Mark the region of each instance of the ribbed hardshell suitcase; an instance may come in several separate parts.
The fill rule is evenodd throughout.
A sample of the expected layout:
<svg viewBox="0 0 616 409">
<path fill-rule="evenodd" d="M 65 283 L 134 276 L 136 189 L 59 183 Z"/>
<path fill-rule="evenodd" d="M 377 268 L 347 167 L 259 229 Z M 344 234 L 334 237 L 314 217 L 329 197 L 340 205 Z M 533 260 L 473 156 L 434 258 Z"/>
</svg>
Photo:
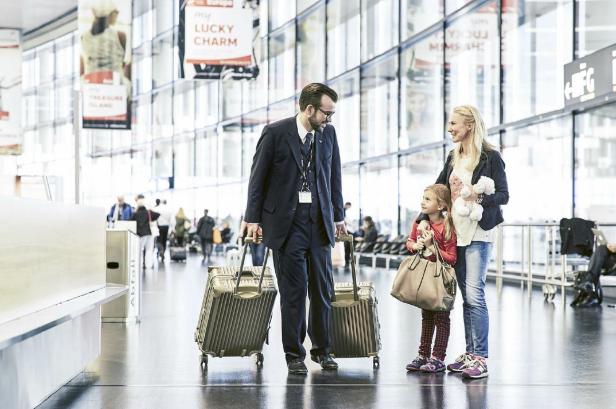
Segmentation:
<svg viewBox="0 0 616 409">
<path fill-rule="evenodd" d="M 377 301 L 373 284 L 369 282 L 364 282 L 357 284 L 353 247 L 351 244 L 351 257 L 352 283 L 335 283 L 335 296 L 332 302 L 331 340 L 332 344 L 332 354 L 338 358 L 373 357 L 373 367 L 378 368 L 380 363 L 378 353 L 381 348 L 380 333 L 380 327 L 377 308 Z M 349 235 L 336 239 L 342 241 L 352 241 L 353 237 Z"/>
<path fill-rule="evenodd" d="M 244 250 L 239 268 L 231 266 L 225 267 L 210 267 L 201 310 L 195 334 L 195 339 L 202 353 L 202 367 L 207 370 L 207 355 L 217 357 L 238 356 L 242 357 L 257 354 L 257 366 L 263 365 L 262 349 L 268 335 L 272 314 L 277 292 L 271 272 L 266 266 L 269 251 L 267 251 L 263 267 L 243 267 L 248 243 L 244 243 Z M 243 271 L 238 282 L 238 271 Z"/>
</svg>

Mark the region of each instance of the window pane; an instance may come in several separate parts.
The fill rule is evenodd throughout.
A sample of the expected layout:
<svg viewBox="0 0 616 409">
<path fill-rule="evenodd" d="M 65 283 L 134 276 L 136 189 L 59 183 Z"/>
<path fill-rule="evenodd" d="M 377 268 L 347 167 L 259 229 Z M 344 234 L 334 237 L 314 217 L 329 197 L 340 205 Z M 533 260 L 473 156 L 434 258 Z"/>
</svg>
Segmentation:
<svg viewBox="0 0 616 409">
<path fill-rule="evenodd" d="M 153 0 L 156 25 L 156 34 L 162 33 L 172 28 L 173 22 L 174 13 L 176 10 L 174 6 L 176 6 L 176 2 L 172 0 Z"/>
<path fill-rule="evenodd" d="M 216 123 L 218 119 L 219 108 L 218 110 L 219 96 L 218 88 L 219 82 L 217 81 L 197 81 L 196 88 L 196 128 L 199 128 Z"/>
<path fill-rule="evenodd" d="M 255 47 L 254 51 L 259 68 L 259 73 L 257 78 L 241 81 L 243 88 L 243 95 L 242 99 L 243 107 L 243 112 L 248 112 L 255 109 L 267 106 L 268 100 L 268 67 L 267 44 L 267 37 L 254 41 Z"/>
<path fill-rule="evenodd" d="M 336 112 L 332 119 L 332 123 L 336 130 L 342 163 L 359 160 L 360 136 L 360 103 L 359 80 L 359 70 L 355 70 L 348 75 L 346 75 L 329 84 L 338 94 L 339 98 L 336 104 Z"/>
<path fill-rule="evenodd" d="M 172 164 L 173 146 L 171 141 L 167 142 L 154 142 L 153 153 L 153 177 L 160 178 L 167 178 L 172 176 Z"/>
<path fill-rule="evenodd" d="M 394 236 L 398 234 L 398 184 L 397 157 L 388 157 L 383 159 L 365 164 L 360 168 L 361 176 L 361 205 L 362 217 L 371 216 L 375 223 L 379 234 L 389 234 Z"/>
<path fill-rule="evenodd" d="M 325 7 L 319 7 L 307 17 L 299 21 L 297 27 L 297 87 L 298 93 L 306 84 L 314 82 L 325 82 L 325 76 Z"/>
<path fill-rule="evenodd" d="M 130 176 L 131 172 L 131 158 L 129 154 L 124 155 L 116 155 L 111 158 L 111 176 L 110 180 L 112 188 L 117 192 L 127 192 L 131 190 L 130 182 L 131 182 Z M 129 199 L 129 203 L 133 201 Z"/>
<path fill-rule="evenodd" d="M 468 3 L 472 1 L 473 0 L 446 0 L 446 10 L 448 14 L 462 7 Z"/>
<path fill-rule="evenodd" d="M 132 186 L 140 191 L 147 191 L 153 184 L 151 180 L 152 174 L 152 149 L 151 145 L 147 145 L 133 153 L 131 162 L 132 166 Z"/>
<path fill-rule="evenodd" d="M 616 204 L 616 192 L 613 187 L 616 179 L 616 140 L 613 135 L 616 128 L 616 105 L 613 104 L 576 116 L 575 167 L 575 216 L 594 220 L 598 222 L 613 223 Z M 611 236 L 612 242 L 615 236 Z"/>
<path fill-rule="evenodd" d="M 195 154 L 195 141 L 194 134 L 189 134 L 188 136 L 179 138 L 178 140 L 174 140 L 174 151 L 173 160 L 174 168 L 175 188 L 191 187 L 195 180 L 194 176 Z"/>
<path fill-rule="evenodd" d="M 172 89 L 168 88 L 153 95 L 153 139 L 172 137 L 173 133 L 173 110 Z"/>
<path fill-rule="evenodd" d="M 56 74 L 58 78 L 64 78 L 73 76 L 75 72 L 74 48 L 72 44 L 72 34 L 70 34 L 57 42 L 56 49 Z"/>
<path fill-rule="evenodd" d="M 398 56 L 396 52 L 385 59 L 362 70 L 361 109 L 361 158 L 369 157 L 391 152 L 398 151 Z"/>
<path fill-rule="evenodd" d="M 439 32 L 423 40 L 419 43 L 403 51 L 401 56 L 402 60 L 401 99 L 403 112 L 401 116 L 400 133 L 400 150 L 442 140 L 444 123 L 443 116 L 442 91 L 443 77 L 443 45 L 442 34 Z"/>
<path fill-rule="evenodd" d="M 562 92 L 563 80 L 563 65 L 571 60 L 572 50 L 572 42 L 562 40 L 571 38 L 572 16 L 571 0 L 541 1 L 520 0 L 516 3 L 503 8 L 503 22 L 502 31 L 504 102 L 505 123 L 561 108 L 563 104 Z"/>
<path fill-rule="evenodd" d="M 207 130 L 199 132 L 197 135 L 196 144 L 196 153 L 197 157 L 196 164 L 196 175 L 200 184 L 205 185 L 215 184 L 217 180 L 217 164 L 218 160 L 217 139 L 216 129 L 212 128 Z"/>
<path fill-rule="evenodd" d="M 359 2 L 344 0 L 333 0 L 327 3 L 327 34 L 328 38 L 327 47 L 327 77 L 331 78 L 358 65 L 360 61 L 360 7 Z"/>
<path fill-rule="evenodd" d="M 269 68 L 270 103 L 277 101 L 294 94 L 295 88 L 295 47 L 295 26 L 293 25 L 270 38 L 269 43 L 269 51 L 270 55 Z"/>
<path fill-rule="evenodd" d="M 495 5 L 492 3 L 455 21 L 446 31 L 446 66 L 450 68 L 446 73 L 446 104 L 448 113 L 455 106 L 468 104 L 476 106 L 480 111 L 488 128 L 498 124 L 499 120 L 499 76 L 498 58 L 499 46 L 497 24 L 497 13 L 495 9 Z"/>
<path fill-rule="evenodd" d="M 316 2 L 318 1 L 316 0 L 297 0 L 297 12 L 298 14 L 312 5 Z"/>
<path fill-rule="evenodd" d="M 55 115 L 55 119 L 59 121 L 62 120 L 69 120 L 72 116 L 73 106 L 73 86 L 72 82 L 65 82 L 56 88 L 55 103 L 56 114 Z"/>
<path fill-rule="evenodd" d="M 296 13 L 295 6 L 295 1 L 283 0 L 269 0 L 269 30 L 272 31 L 285 23 L 290 20 L 294 17 Z"/>
<path fill-rule="evenodd" d="M 37 99 L 36 94 L 31 94 L 29 95 L 24 95 L 23 100 L 23 110 L 24 108 L 23 123 L 24 127 L 29 127 L 37 125 Z"/>
<path fill-rule="evenodd" d="M 219 145 L 220 150 L 219 173 L 219 183 L 224 183 L 232 181 L 239 181 L 241 178 L 241 169 L 242 163 L 240 159 L 242 151 L 241 138 L 241 122 L 235 122 L 223 126 Z"/>
<path fill-rule="evenodd" d="M 133 133 L 134 143 L 138 144 L 152 140 L 152 99 L 148 94 L 136 100 L 133 111 Z"/>
<path fill-rule="evenodd" d="M 242 200 L 237 200 L 241 197 L 242 191 L 242 186 L 240 183 L 230 184 L 219 186 L 217 190 L 218 196 L 218 204 L 216 212 L 214 213 L 218 226 L 224 222 L 228 223 L 233 233 L 237 233 L 240 223 L 240 217 L 244 212 L 246 203 Z"/>
<path fill-rule="evenodd" d="M 400 230 L 400 234 L 406 234 L 410 233 L 411 223 L 420 211 L 420 206 L 424 189 L 428 186 L 434 183 L 443 166 L 443 148 L 438 148 L 419 152 L 404 156 L 400 158 Z"/>
<path fill-rule="evenodd" d="M 222 95 L 223 120 L 241 115 L 242 87 L 242 81 L 238 80 L 229 79 L 221 82 L 223 97 Z"/>
<path fill-rule="evenodd" d="M 270 123 L 286 118 L 296 115 L 296 106 L 295 99 L 291 98 L 269 106 L 268 119 L 268 123 Z"/>
<path fill-rule="evenodd" d="M 443 0 L 401 0 L 401 12 L 402 38 L 403 40 L 415 34 L 436 23 L 444 17 L 443 10 Z"/>
<path fill-rule="evenodd" d="M 48 85 L 39 87 L 38 92 L 37 99 L 38 119 L 39 125 L 43 123 L 49 122 L 54 120 L 54 93 L 52 85 Z"/>
<path fill-rule="evenodd" d="M 23 55 L 22 73 L 23 89 L 26 90 L 36 86 L 38 84 L 37 63 L 36 54 L 33 50 L 29 52 L 24 52 Z"/>
<path fill-rule="evenodd" d="M 362 0 L 362 61 L 368 60 L 388 50 L 398 43 L 399 35 L 398 23 L 399 19 L 398 0 Z"/>
<path fill-rule="evenodd" d="M 242 118 L 242 156 L 243 160 L 242 175 L 242 180 L 247 180 L 250 175 L 254 153 L 256 149 L 256 145 L 261 135 L 263 128 L 267 122 L 267 110 L 263 109 L 255 112 Z"/>
<path fill-rule="evenodd" d="M 350 228 L 350 232 L 356 232 L 361 225 L 360 220 L 360 205 L 359 176 L 359 166 L 353 166 L 351 167 L 346 167 L 342 168 L 342 186 L 344 203 L 351 202 L 351 208 L 346 211 L 345 220 Z"/>
<path fill-rule="evenodd" d="M 175 83 L 173 116 L 174 126 L 174 134 L 178 134 L 187 131 L 193 131 L 195 124 L 195 95 L 192 81 L 183 81 Z"/>
<path fill-rule="evenodd" d="M 510 196 L 509 203 L 503 207 L 506 221 L 511 222 L 554 220 L 571 215 L 571 194 L 572 185 L 570 176 L 572 167 L 571 158 L 571 117 L 564 117 L 536 125 L 516 130 L 507 131 L 503 138 L 503 158 L 505 162 Z"/>
<path fill-rule="evenodd" d="M 586 55 L 615 43 L 616 37 L 614 22 L 616 19 L 616 3 L 612 0 L 577 0 L 577 13 L 576 30 L 578 38 L 578 44 L 579 50 L 576 50 L 576 58 L 580 58 Z"/>
<path fill-rule="evenodd" d="M 39 76 L 39 83 L 42 84 L 52 81 L 54 76 L 54 53 L 53 44 L 50 44 L 37 49 L 38 72 Z"/>
<path fill-rule="evenodd" d="M 173 33 L 171 33 L 154 41 L 152 48 L 153 80 L 154 88 L 159 87 L 173 80 L 174 55 L 173 50 Z"/>
<path fill-rule="evenodd" d="M 152 59 L 151 55 L 152 51 L 151 43 L 147 43 L 137 49 L 133 50 L 134 64 L 132 72 L 133 82 L 133 91 L 134 95 L 137 95 L 149 92 L 152 88 Z"/>
</svg>

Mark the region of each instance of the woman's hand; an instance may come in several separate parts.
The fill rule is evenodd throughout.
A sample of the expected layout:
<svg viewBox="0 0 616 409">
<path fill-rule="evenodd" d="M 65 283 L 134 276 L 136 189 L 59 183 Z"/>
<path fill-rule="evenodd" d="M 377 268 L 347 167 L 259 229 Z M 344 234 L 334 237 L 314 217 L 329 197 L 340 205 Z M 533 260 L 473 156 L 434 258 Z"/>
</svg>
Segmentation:
<svg viewBox="0 0 616 409">
<path fill-rule="evenodd" d="M 610 243 L 612 244 L 607 244 L 607 247 L 610 252 L 615 253 L 616 253 L 616 243 Z"/>
</svg>

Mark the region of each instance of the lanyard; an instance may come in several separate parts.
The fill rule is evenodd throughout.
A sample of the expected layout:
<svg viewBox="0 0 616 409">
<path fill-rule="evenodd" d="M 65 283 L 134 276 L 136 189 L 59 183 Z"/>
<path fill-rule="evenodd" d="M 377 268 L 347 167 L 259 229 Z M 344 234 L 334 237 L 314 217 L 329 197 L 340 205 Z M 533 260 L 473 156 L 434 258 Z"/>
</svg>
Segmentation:
<svg viewBox="0 0 616 409">
<path fill-rule="evenodd" d="M 302 154 L 300 161 L 301 167 L 301 176 L 302 186 L 301 191 L 310 191 L 308 184 L 307 176 L 307 172 L 310 168 L 312 161 L 314 153 L 314 144 L 316 136 L 316 132 L 310 144 L 309 159 L 304 167 L 304 158 Z"/>
</svg>

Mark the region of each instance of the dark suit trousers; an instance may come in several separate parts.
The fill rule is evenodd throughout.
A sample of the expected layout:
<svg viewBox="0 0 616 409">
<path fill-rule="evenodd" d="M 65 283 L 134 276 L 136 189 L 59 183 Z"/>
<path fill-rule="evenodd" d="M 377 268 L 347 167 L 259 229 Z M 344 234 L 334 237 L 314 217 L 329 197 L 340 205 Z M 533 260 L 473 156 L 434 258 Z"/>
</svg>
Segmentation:
<svg viewBox="0 0 616 409">
<path fill-rule="evenodd" d="M 294 220 L 284 244 L 280 249 L 273 251 L 274 263 L 280 295 L 283 346 L 287 362 L 296 359 L 304 360 L 306 355 L 303 345 L 306 333 L 306 293 L 310 298 L 308 325 L 308 334 L 312 343 L 311 353 L 321 355 L 330 351 L 331 298 L 333 290 L 331 254 L 331 248 L 320 216 L 317 223 L 310 222 L 310 205 L 298 205 Z"/>
</svg>

